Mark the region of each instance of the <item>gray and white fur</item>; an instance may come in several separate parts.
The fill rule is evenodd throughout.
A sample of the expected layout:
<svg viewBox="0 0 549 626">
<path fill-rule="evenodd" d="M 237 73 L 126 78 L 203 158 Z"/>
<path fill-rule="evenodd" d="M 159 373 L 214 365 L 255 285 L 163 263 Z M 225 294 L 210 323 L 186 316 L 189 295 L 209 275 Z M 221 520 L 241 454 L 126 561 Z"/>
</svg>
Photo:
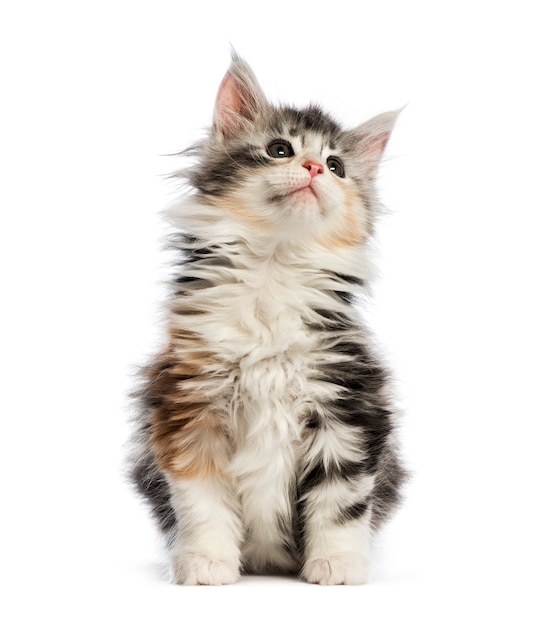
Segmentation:
<svg viewBox="0 0 549 626">
<path fill-rule="evenodd" d="M 173 581 L 182 584 L 223 584 L 236 582 L 242 572 L 292 572 L 313 584 L 357 584 L 367 582 L 372 536 L 397 503 L 405 473 L 398 459 L 388 373 L 374 352 L 360 312 L 369 278 L 367 251 L 378 206 L 374 178 L 398 113 L 385 113 L 349 131 L 314 106 L 299 110 L 269 104 L 247 63 L 235 56 L 218 92 L 212 126 L 207 137 L 189 150 L 196 162 L 185 175 L 193 190 L 170 208 L 167 217 L 173 228 L 171 243 L 178 255 L 166 317 L 166 345 L 142 372 L 132 471 L 133 481 L 149 503 L 169 546 Z"/>
</svg>

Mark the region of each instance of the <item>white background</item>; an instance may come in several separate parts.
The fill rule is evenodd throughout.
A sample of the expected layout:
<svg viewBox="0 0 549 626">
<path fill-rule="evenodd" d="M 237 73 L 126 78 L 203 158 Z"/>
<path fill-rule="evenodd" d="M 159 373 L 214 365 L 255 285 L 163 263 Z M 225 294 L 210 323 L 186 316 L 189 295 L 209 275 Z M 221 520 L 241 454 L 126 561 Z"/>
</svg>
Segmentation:
<svg viewBox="0 0 549 626">
<path fill-rule="evenodd" d="M 548 434 L 548 167 L 547 18 L 542 2 L 347 2 L 257 2 L 168 1 L 21 2 L 0 9 L 1 306 L 2 395 L 1 448 L 1 610 L 4 624 L 277 624 L 312 623 L 323 624 L 547 624 Z M 396 127 L 381 174 L 380 189 L 388 211 L 379 224 L 380 271 L 372 320 L 394 370 L 401 404 L 404 453 L 413 475 L 404 506 L 380 538 L 372 582 L 368 587 L 324 589 L 288 579 L 251 577 L 230 588 L 180 588 L 167 584 L 150 519 L 122 480 L 122 447 L 128 433 L 127 393 L 133 367 L 153 351 L 161 333 L 156 328 L 164 269 L 159 243 L 162 230 L 158 215 L 174 191 L 161 177 L 182 164 L 161 154 L 175 153 L 200 136 L 210 120 L 215 93 L 230 60 L 230 43 L 251 64 L 271 99 L 298 104 L 317 101 L 350 126 L 380 112 L 407 104 Z"/>
</svg>

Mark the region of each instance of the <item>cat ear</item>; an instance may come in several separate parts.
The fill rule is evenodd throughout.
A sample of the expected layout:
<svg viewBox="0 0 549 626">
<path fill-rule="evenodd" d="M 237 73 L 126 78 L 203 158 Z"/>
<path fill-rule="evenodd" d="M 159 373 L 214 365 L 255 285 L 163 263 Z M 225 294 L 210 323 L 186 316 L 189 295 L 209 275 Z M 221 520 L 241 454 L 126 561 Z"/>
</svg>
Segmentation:
<svg viewBox="0 0 549 626">
<path fill-rule="evenodd" d="M 214 132 L 221 134 L 225 137 L 229 137 L 256 118 L 258 114 L 267 104 L 266 98 L 257 81 L 254 74 L 248 64 L 233 53 L 232 62 L 218 90 L 214 112 L 214 120 L 213 124 Z"/>
<path fill-rule="evenodd" d="M 399 110 L 383 113 L 373 118 L 359 126 L 352 131 L 355 136 L 359 154 L 362 159 L 365 166 L 368 178 L 373 178 L 376 174 L 379 164 L 397 118 L 401 110 Z"/>
</svg>

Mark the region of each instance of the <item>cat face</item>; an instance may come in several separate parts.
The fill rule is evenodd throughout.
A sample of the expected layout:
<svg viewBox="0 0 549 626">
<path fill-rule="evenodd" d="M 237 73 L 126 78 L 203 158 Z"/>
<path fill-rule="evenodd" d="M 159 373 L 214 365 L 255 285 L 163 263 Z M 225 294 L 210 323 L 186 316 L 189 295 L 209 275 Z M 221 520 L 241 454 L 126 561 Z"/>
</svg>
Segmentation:
<svg viewBox="0 0 549 626">
<path fill-rule="evenodd" d="M 334 142 L 319 133 L 305 132 L 299 135 L 287 131 L 283 137 L 278 137 L 267 144 L 265 151 L 271 160 L 259 178 L 257 189 L 269 204 L 273 205 L 275 211 L 283 220 L 307 222 L 325 217 L 342 206 L 345 202 L 348 184 L 345 180 L 344 154 L 341 149 L 336 151 Z"/>
<path fill-rule="evenodd" d="M 211 135 L 200 148 L 200 163 L 191 176 L 191 182 L 209 203 L 232 213 L 237 219 L 273 237 L 287 240 L 312 237 L 331 247 L 359 245 L 365 239 L 370 229 L 374 204 L 373 179 L 396 115 L 392 113 L 381 116 L 356 129 L 346 131 L 316 106 L 298 110 L 287 107 L 276 107 L 268 103 L 249 67 L 240 59 L 235 58 L 220 87 L 217 98 Z"/>
</svg>

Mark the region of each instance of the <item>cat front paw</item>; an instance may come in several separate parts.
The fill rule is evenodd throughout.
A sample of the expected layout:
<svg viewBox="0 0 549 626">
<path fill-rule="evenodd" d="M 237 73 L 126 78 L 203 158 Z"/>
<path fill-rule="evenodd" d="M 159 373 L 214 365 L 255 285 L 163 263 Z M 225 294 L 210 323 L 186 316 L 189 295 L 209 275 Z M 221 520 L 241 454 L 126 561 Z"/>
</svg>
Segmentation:
<svg viewBox="0 0 549 626">
<path fill-rule="evenodd" d="M 173 566 L 173 582 L 177 584 L 186 585 L 220 585 L 231 584 L 237 582 L 240 576 L 239 565 L 239 559 L 215 560 L 203 555 L 190 555 L 183 559 L 174 559 Z"/>
<path fill-rule="evenodd" d="M 315 558 L 307 560 L 300 575 L 308 582 L 323 585 L 356 585 L 368 583 L 368 572 L 367 567 L 363 559 L 353 554 L 321 558 Z"/>
</svg>

